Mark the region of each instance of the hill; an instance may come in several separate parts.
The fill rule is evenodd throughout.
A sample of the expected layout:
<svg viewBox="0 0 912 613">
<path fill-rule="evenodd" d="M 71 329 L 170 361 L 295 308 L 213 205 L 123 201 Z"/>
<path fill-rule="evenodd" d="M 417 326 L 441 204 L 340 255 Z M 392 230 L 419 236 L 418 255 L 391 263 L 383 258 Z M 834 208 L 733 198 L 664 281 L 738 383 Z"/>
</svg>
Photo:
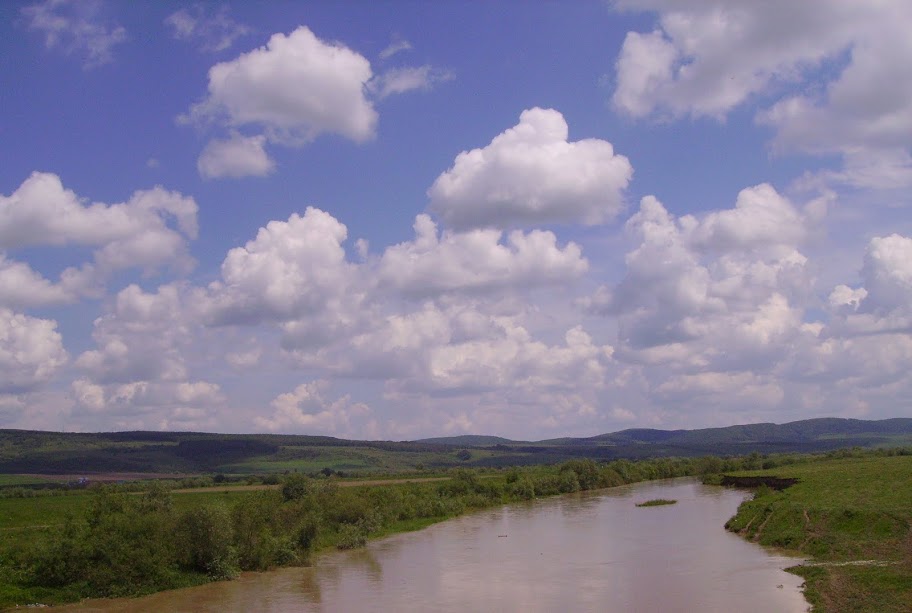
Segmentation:
<svg viewBox="0 0 912 613">
<path fill-rule="evenodd" d="M 496 436 L 470 435 L 432 438 L 413 441 L 355 441 L 324 436 L 161 432 L 65 433 L 0 429 L 0 474 L 34 473 L 66 475 L 107 473 L 230 474 L 241 475 L 292 471 L 370 474 L 444 469 L 455 466 L 495 466 L 549 464 L 584 457 L 599 459 L 733 455 L 826 451 L 851 446 L 870 447 L 912 445 L 912 419 L 901 418 L 876 421 L 824 418 L 780 424 L 765 423 L 692 430 L 631 429 L 584 438 L 563 438 L 533 442 L 512 440 Z"/>
<path fill-rule="evenodd" d="M 526 442 L 512 440 L 496 436 L 476 435 L 459 435 L 459 436 L 427 438 L 413 441 L 417 443 L 454 446 L 467 447 L 480 447 L 500 445 L 506 445 L 529 444 Z"/>
</svg>

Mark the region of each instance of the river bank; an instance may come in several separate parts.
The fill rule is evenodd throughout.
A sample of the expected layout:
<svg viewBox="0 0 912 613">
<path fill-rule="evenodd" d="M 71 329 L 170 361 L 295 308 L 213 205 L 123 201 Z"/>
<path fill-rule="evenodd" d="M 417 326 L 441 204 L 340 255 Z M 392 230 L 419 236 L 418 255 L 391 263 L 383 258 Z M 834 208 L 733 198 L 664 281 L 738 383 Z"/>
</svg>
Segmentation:
<svg viewBox="0 0 912 613">
<path fill-rule="evenodd" d="M 741 476 L 773 476 L 799 481 L 782 491 L 761 487 L 753 498 L 744 502 L 725 528 L 751 541 L 810 558 L 808 562 L 788 569 L 806 581 L 805 595 L 816 611 L 912 612 L 912 455 L 899 455 L 890 457 L 848 457 L 746 473 Z"/>
<path fill-rule="evenodd" d="M 279 489 L 174 495 L 154 486 L 140 496 L 103 487 L 88 497 L 63 496 L 46 509 L 62 522 L 57 526 L 43 513 L 27 515 L 30 521 L 0 533 L 0 607 L 40 603 L 63 603 L 90 597 L 133 596 L 236 577 L 239 572 L 307 564 L 313 554 L 330 548 L 349 549 L 361 547 L 370 539 L 419 528 L 475 510 L 520 501 L 659 478 L 698 474 L 706 465 L 701 459 L 665 459 L 636 462 L 617 461 L 599 465 L 590 460 L 574 460 L 558 466 L 479 472 L 456 469 L 446 481 L 341 487 L 334 479 L 313 479 L 292 472 Z M 1 502 L 0 507 L 17 503 L 20 520 L 24 520 L 22 505 L 38 504 L 21 500 Z M 84 511 L 64 514 L 69 505 Z"/>
<path fill-rule="evenodd" d="M 214 612 L 256 610 L 268 613 L 294 611 L 377 611 L 398 610 L 448 612 L 483 610 L 538 612 L 561 610 L 640 611 L 721 611 L 798 613 L 808 607 L 800 592 L 800 579 L 781 570 L 795 561 L 738 538 L 721 527 L 745 496 L 745 492 L 702 485 L 689 478 L 652 481 L 478 510 L 422 530 L 370 541 L 365 548 L 347 551 L 327 551 L 315 557 L 313 566 L 242 575 L 237 581 L 217 583 L 135 599 L 88 601 L 62 610 L 102 613 L 175 611 Z M 672 496 L 678 504 L 652 508 L 636 508 L 638 500 Z"/>
</svg>

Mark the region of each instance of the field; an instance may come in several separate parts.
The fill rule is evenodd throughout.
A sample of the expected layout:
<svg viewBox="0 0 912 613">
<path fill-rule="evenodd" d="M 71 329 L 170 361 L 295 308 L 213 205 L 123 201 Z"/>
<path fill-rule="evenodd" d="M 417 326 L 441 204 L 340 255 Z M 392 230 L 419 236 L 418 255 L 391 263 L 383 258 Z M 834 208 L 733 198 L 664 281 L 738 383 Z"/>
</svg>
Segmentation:
<svg viewBox="0 0 912 613">
<path fill-rule="evenodd" d="M 798 478 L 801 482 L 781 491 L 761 487 L 754 499 L 744 503 L 726 527 L 754 541 L 809 556 L 809 562 L 790 570 L 806 579 L 806 596 L 818 611 L 912 612 L 912 455 L 884 457 L 850 457 L 830 459 L 822 462 L 784 466 L 772 470 L 737 473 L 745 475 L 773 475 L 783 478 Z"/>
</svg>

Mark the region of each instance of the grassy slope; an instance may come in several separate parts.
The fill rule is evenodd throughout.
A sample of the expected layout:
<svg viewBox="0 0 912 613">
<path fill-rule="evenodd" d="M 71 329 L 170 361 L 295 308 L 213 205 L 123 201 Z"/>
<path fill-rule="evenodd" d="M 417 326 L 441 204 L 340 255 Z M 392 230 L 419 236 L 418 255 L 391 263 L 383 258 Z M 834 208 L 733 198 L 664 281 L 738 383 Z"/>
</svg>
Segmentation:
<svg viewBox="0 0 912 613">
<path fill-rule="evenodd" d="M 817 611 L 912 611 L 912 456 L 846 458 L 740 474 L 797 477 L 802 482 L 782 492 L 762 490 L 754 499 L 744 503 L 726 527 L 762 544 L 780 547 L 811 557 L 811 561 L 792 570 L 807 580 L 806 595 Z M 864 562 L 857 565 L 845 562 Z"/>
</svg>

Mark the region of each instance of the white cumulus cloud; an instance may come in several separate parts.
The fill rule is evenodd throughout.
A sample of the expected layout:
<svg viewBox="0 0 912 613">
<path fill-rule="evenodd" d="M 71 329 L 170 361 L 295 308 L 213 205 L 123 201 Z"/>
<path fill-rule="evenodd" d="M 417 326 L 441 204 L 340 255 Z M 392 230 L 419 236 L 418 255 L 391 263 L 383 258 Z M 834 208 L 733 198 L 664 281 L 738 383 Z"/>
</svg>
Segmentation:
<svg viewBox="0 0 912 613">
<path fill-rule="evenodd" d="M 258 231 L 256 238 L 245 245 L 229 251 L 221 266 L 221 278 L 195 294 L 196 307 L 206 321 L 215 325 L 264 322 L 291 322 L 301 318 L 337 320 L 358 309 L 357 267 L 347 261 L 343 243 L 347 237 L 347 228 L 328 213 L 309 206 L 303 215 L 294 214 L 286 221 L 272 221 Z"/>
<path fill-rule="evenodd" d="M 96 383 L 126 383 L 138 381 L 182 381 L 188 376 L 180 347 L 191 340 L 190 327 L 185 318 L 178 287 L 174 285 L 162 285 L 153 293 L 146 293 L 136 285 L 131 285 L 118 293 L 111 311 L 96 320 L 93 336 L 98 348 L 83 352 L 74 363 Z"/>
<path fill-rule="evenodd" d="M 76 245 L 96 247 L 93 263 L 85 263 L 81 269 L 72 267 L 63 272 L 64 281 L 71 283 L 84 282 L 93 277 L 102 277 L 114 271 L 137 267 L 150 272 L 165 265 L 187 270 L 194 263 L 188 252 L 187 240 L 197 237 L 197 205 L 193 199 L 160 187 L 135 192 L 127 202 L 114 204 L 88 203 L 63 186 L 59 176 L 49 173 L 34 172 L 9 196 L 0 195 L 0 248 L 9 250 L 27 247 L 62 247 Z"/>
<path fill-rule="evenodd" d="M 837 286 L 830 295 L 829 302 L 834 311 L 834 317 L 826 331 L 835 336 L 866 334 L 909 334 L 912 330 L 912 238 L 896 234 L 883 237 L 875 237 L 870 240 L 861 270 L 862 287 L 854 289 L 844 285 Z"/>
<path fill-rule="evenodd" d="M 440 215 L 447 225 L 460 230 L 481 227 L 503 227 L 554 222 L 598 224 L 615 218 L 624 208 L 622 193 L 629 183 L 633 170 L 626 157 L 616 154 L 611 143 L 596 139 L 568 141 L 569 129 L 564 117 L 557 110 L 534 108 L 522 112 L 519 124 L 498 135 L 486 147 L 460 153 L 451 168 L 438 177 L 428 191 L 431 210 Z"/>
<path fill-rule="evenodd" d="M 55 321 L 31 317 L 5 308 L 0 308 L 0 394 L 13 394 L 31 390 L 50 380 L 61 366 L 66 363 L 68 357 Z"/>
<path fill-rule="evenodd" d="M 626 255 L 627 275 L 613 290 L 604 289 L 591 299 L 590 307 L 618 316 L 620 349 L 626 358 L 645 363 L 667 363 L 691 369 L 767 369 L 788 350 L 788 343 L 799 333 L 810 275 L 806 257 L 797 250 L 805 235 L 804 220 L 796 208 L 767 184 L 741 191 L 735 208 L 706 214 L 701 221 L 689 215 L 676 220 L 655 197 L 644 197 L 639 212 L 627 222 L 627 232 L 640 244 Z"/>
<path fill-rule="evenodd" d="M 0 253 L 0 306 L 12 308 L 24 308 L 67 303 L 76 300 L 79 292 L 62 284 L 54 284 L 33 270 L 25 263 L 10 260 Z"/>
<path fill-rule="evenodd" d="M 472 230 L 461 233 L 446 231 L 439 235 L 436 226 L 428 215 L 418 215 L 414 225 L 416 236 L 413 241 L 386 248 L 379 264 L 379 282 L 411 296 L 424 296 L 453 291 L 481 292 L 506 287 L 527 287 L 540 285 L 565 283 L 584 274 L 589 267 L 579 247 L 571 242 L 561 249 L 554 234 L 546 231 L 512 231 L 506 238 L 506 244 L 501 244 L 502 232 L 498 230 Z"/>
<path fill-rule="evenodd" d="M 300 26 L 288 35 L 275 33 L 264 46 L 243 54 L 231 61 L 218 63 L 209 70 L 208 98 L 192 107 L 189 118 L 200 120 L 215 119 L 233 126 L 255 126 L 263 129 L 270 138 L 279 141 L 297 143 L 310 141 L 321 133 L 336 133 L 360 143 L 374 136 L 377 114 L 365 93 L 365 86 L 373 75 L 369 61 L 358 53 L 341 44 L 324 42 L 306 27 Z"/>
<path fill-rule="evenodd" d="M 634 117 L 710 116 L 720 119 L 753 97 L 772 96 L 777 100 L 756 119 L 777 129 L 773 144 L 778 150 L 841 155 L 845 163 L 843 171 L 822 173 L 828 178 L 862 187 L 893 188 L 912 185 L 912 152 L 906 135 L 912 132 L 912 80 L 907 76 L 912 54 L 908 25 L 912 20 L 912 6 L 904 0 L 859 3 L 852 0 L 807 0 L 802 2 L 734 0 L 620 0 L 618 8 L 658 13 L 658 25 L 652 32 L 628 32 L 616 64 L 617 84 L 612 101 L 617 110 Z"/>
</svg>

